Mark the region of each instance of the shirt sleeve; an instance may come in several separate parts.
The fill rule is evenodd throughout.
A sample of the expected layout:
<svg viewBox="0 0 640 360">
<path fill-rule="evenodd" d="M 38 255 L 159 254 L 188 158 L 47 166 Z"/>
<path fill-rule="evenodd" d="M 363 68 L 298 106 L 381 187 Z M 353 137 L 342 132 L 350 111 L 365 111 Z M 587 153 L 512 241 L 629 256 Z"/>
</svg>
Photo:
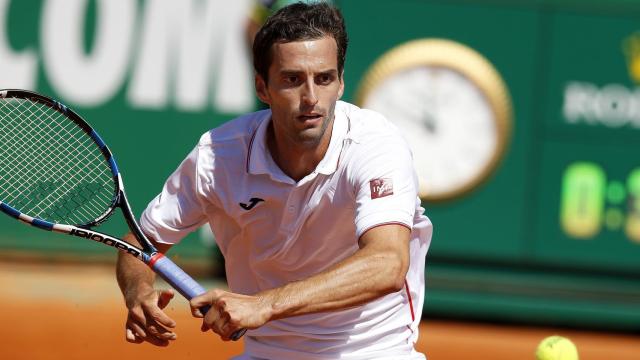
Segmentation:
<svg viewBox="0 0 640 360">
<path fill-rule="evenodd" d="M 161 193 L 150 202 L 140 218 L 140 226 L 144 232 L 158 242 L 168 244 L 176 244 L 189 233 L 195 230 L 207 221 L 198 190 L 198 174 L 197 170 L 198 154 L 198 147 L 196 147 L 170 176 L 165 183 Z"/>
<path fill-rule="evenodd" d="M 356 233 L 358 237 L 371 228 L 381 225 L 397 223 L 412 228 L 417 198 L 417 179 L 413 166 L 412 154 L 407 144 L 399 134 L 394 134 L 379 137 L 362 145 L 362 149 L 356 159 L 358 166 L 355 173 L 356 203 L 355 219 Z"/>
</svg>

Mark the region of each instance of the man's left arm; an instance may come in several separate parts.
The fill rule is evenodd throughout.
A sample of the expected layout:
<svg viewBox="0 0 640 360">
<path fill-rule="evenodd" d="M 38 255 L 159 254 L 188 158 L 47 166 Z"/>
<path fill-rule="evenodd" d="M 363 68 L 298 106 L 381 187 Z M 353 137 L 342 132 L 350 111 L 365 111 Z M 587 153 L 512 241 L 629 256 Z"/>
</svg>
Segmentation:
<svg viewBox="0 0 640 360">
<path fill-rule="evenodd" d="M 403 288 L 409 264 L 409 246 L 410 230 L 407 226 L 398 224 L 385 224 L 368 229 L 359 239 L 359 249 L 352 255 L 322 272 L 303 280 L 292 282 L 280 287 L 264 291 L 251 296 L 232 293 L 217 289 L 212 290 L 191 300 L 190 305 L 195 316 L 202 317 L 198 309 L 204 305 L 211 304 L 216 311 L 209 311 L 203 320 L 202 331 L 211 330 L 220 335 L 223 340 L 229 340 L 232 333 L 241 328 L 257 328 L 270 321 L 298 315 L 343 309 L 363 304 Z"/>
</svg>

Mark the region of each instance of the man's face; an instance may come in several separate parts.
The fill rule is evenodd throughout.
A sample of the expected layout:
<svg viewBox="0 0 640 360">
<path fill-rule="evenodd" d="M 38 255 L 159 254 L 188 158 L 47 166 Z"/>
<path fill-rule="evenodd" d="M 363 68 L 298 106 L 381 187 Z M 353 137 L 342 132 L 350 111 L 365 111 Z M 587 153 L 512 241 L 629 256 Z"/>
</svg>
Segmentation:
<svg viewBox="0 0 640 360">
<path fill-rule="evenodd" d="M 272 113 L 272 120 L 277 139 L 308 147 L 314 147 L 331 134 L 325 134 L 327 127 L 332 123 L 336 102 L 343 94 L 344 86 L 343 79 L 338 72 L 337 63 L 337 46 L 335 40 L 331 37 L 325 37 L 318 39 L 284 43 L 277 43 L 272 46 L 272 62 L 270 67 L 268 84 L 257 74 L 256 79 L 256 88 L 259 98 L 270 106 Z"/>
</svg>

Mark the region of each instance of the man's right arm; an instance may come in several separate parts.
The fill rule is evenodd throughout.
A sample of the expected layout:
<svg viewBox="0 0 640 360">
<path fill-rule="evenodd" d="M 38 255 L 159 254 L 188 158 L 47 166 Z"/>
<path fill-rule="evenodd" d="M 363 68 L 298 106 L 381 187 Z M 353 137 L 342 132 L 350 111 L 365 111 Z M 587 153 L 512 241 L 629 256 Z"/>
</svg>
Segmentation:
<svg viewBox="0 0 640 360">
<path fill-rule="evenodd" d="M 198 156 L 200 148 L 198 144 L 187 156 L 166 181 L 160 194 L 151 201 L 140 217 L 140 226 L 147 231 L 151 241 L 161 253 L 166 253 L 172 245 L 153 241 L 161 238 L 167 242 L 178 243 L 184 236 L 200 227 L 207 220 L 199 193 Z M 154 286 L 155 274 L 147 265 L 127 254 L 122 253 L 118 255 L 117 272 L 117 280 L 124 297 L 128 312 L 126 327 L 126 340 L 133 343 L 149 342 L 156 345 L 165 346 L 176 337 L 172 330 L 176 323 L 162 311 L 174 295 L 173 290 L 156 290 Z M 134 245 L 139 243 L 132 234 L 128 234 L 122 239 Z"/>
<path fill-rule="evenodd" d="M 154 289 L 155 274 L 146 264 L 128 254 L 119 251 L 116 269 L 117 280 L 125 301 L 128 311 L 126 323 L 126 341 L 134 343 L 141 343 L 145 341 L 160 346 L 167 346 L 170 340 L 176 339 L 176 334 L 169 329 L 175 328 L 175 321 L 165 314 L 163 310 L 174 296 L 173 290 L 158 290 Z M 129 233 L 122 239 L 134 245 L 139 245 L 133 234 Z M 154 243 L 162 254 L 169 250 L 170 245 Z"/>
</svg>

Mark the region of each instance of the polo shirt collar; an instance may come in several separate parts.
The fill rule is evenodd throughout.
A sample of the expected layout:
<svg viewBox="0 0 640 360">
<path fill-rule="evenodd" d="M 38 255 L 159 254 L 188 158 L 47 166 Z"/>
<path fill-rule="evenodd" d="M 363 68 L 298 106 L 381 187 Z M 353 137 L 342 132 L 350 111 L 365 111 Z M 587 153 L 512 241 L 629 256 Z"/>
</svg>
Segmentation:
<svg viewBox="0 0 640 360">
<path fill-rule="evenodd" d="M 249 145 L 247 163 L 247 170 L 249 174 L 268 174 L 275 180 L 290 182 L 292 181 L 277 165 L 273 159 L 266 143 L 268 126 L 271 121 L 271 111 L 262 112 L 264 117 L 252 136 Z M 346 136 L 349 130 L 349 120 L 342 109 L 342 105 L 339 101 L 336 105 L 334 122 L 329 146 L 325 155 L 316 168 L 314 172 L 327 175 L 331 174 L 337 170 L 340 156 Z"/>
<path fill-rule="evenodd" d="M 344 141 L 349 129 L 349 121 L 344 112 L 340 108 L 340 101 L 336 105 L 334 122 L 329 146 L 325 155 L 316 168 L 315 172 L 327 175 L 334 173 L 338 169 L 339 159 L 344 145 Z"/>
<path fill-rule="evenodd" d="M 271 111 L 260 112 L 262 118 L 258 126 L 255 130 L 250 140 L 247 155 L 247 172 L 250 174 L 269 174 L 271 165 L 270 164 L 273 160 L 270 155 L 266 146 L 266 137 L 268 126 L 271 121 Z"/>
</svg>

